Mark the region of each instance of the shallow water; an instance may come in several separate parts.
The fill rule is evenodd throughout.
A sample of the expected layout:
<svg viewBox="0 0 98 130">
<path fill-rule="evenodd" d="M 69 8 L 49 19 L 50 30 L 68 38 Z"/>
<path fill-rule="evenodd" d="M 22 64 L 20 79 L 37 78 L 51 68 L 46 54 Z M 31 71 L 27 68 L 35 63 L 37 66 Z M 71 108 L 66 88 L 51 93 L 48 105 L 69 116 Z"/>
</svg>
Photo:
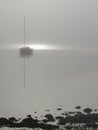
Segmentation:
<svg viewBox="0 0 98 130">
<path fill-rule="evenodd" d="M 4 128 L 0 128 L 0 130 L 33 130 L 29 128 L 12 128 L 2 127 Z M 35 129 L 34 130 L 40 130 L 42 129 L 36 129 L 38 128 Z"/>
</svg>

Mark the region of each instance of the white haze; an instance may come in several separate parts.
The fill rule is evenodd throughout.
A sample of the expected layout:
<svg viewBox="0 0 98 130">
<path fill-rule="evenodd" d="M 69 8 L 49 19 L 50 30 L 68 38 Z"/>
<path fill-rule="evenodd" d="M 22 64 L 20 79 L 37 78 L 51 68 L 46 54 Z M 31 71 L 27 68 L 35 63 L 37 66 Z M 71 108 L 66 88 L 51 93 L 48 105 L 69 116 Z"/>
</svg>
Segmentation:
<svg viewBox="0 0 98 130">
<path fill-rule="evenodd" d="M 98 102 L 97 104 L 98 94 L 98 0 L 0 0 L 0 116 L 23 116 L 27 114 L 33 114 L 34 111 L 37 110 L 41 113 L 48 108 L 56 113 L 55 109 L 57 108 L 59 104 L 63 105 L 64 109 L 69 110 L 73 110 L 71 109 L 80 104 L 83 108 L 86 107 L 98 108 Z M 26 87 L 24 90 L 23 81 L 23 59 L 19 55 L 19 47 L 23 46 L 24 40 L 24 20 L 24 15 L 26 19 L 26 45 L 30 45 L 33 49 L 35 45 L 35 49 L 32 57 L 26 59 Z M 43 47 L 46 51 L 42 50 Z M 36 50 L 36 47 L 40 49 Z"/>
</svg>

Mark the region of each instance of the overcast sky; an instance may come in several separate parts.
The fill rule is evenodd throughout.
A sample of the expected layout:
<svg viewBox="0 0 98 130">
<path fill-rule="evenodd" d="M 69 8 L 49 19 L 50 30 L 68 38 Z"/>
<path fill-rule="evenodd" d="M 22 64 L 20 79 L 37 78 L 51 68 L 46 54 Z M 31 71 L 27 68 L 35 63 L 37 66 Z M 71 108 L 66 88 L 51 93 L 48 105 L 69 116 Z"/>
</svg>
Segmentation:
<svg viewBox="0 0 98 130">
<path fill-rule="evenodd" d="M 41 110 L 47 108 L 54 109 L 61 103 L 65 109 L 68 110 L 80 104 L 83 107 L 87 107 L 98 108 L 98 101 L 97 103 L 98 95 L 98 0 L 0 0 L 0 116 L 23 115 L 30 113 L 32 114 L 36 109 L 40 111 Z M 26 19 L 26 44 L 39 45 L 55 46 L 55 48 L 59 46 L 62 50 L 58 51 L 52 50 L 43 51 L 45 50 L 34 50 L 34 55 L 26 60 L 26 87 L 24 90 L 23 83 L 23 59 L 19 55 L 19 48 L 16 47 L 16 45 L 20 46 L 23 45 L 24 35 L 23 36 L 24 27 L 24 23 L 23 19 L 24 15 Z"/>
</svg>

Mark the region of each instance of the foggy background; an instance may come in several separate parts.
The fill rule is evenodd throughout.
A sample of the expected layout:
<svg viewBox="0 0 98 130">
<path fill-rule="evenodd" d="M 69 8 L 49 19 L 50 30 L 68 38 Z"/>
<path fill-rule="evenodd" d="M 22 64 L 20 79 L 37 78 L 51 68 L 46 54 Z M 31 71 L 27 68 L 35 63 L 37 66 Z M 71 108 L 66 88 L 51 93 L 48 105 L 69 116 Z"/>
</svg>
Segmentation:
<svg viewBox="0 0 98 130">
<path fill-rule="evenodd" d="M 98 95 L 98 0 L 0 0 L 0 116 L 22 116 L 28 114 L 32 114 L 35 110 L 42 111 L 48 108 L 54 111 L 53 109 L 57 108 L 60 103 L 65 110 L 70 110 L 79 104 L 83 107 L 87 107 L 98 108 L 98 101 L 97 103 Z M 24 78 L 23 77 L 23 59 L 19 55 L 19 48 L 15 47 L 18 45 L 19 46 L 23 45 L 24 39 L 24 23 L 23 19 L 24 15 L 26 19 L 26 44 L 39 44 L 59 46 L 64 49 L 59 51 L 43 50 L 34 50 L 34 55 L 26 60 L 26 88 L 24 88 L 23 83 Z"/>
</svg>

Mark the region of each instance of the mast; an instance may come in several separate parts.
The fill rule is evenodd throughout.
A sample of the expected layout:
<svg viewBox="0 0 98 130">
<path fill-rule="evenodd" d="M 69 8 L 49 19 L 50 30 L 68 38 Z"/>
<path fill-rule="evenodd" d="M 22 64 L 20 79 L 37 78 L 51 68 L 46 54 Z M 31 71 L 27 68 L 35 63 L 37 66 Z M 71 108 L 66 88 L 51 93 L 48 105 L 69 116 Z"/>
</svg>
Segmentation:
<svg viewBox="0 0 98 130">
<path fill-rule="evenodd" d="M 24 48 L 25 46 L 25 15 L 24 17 Z"/>
</svg>

